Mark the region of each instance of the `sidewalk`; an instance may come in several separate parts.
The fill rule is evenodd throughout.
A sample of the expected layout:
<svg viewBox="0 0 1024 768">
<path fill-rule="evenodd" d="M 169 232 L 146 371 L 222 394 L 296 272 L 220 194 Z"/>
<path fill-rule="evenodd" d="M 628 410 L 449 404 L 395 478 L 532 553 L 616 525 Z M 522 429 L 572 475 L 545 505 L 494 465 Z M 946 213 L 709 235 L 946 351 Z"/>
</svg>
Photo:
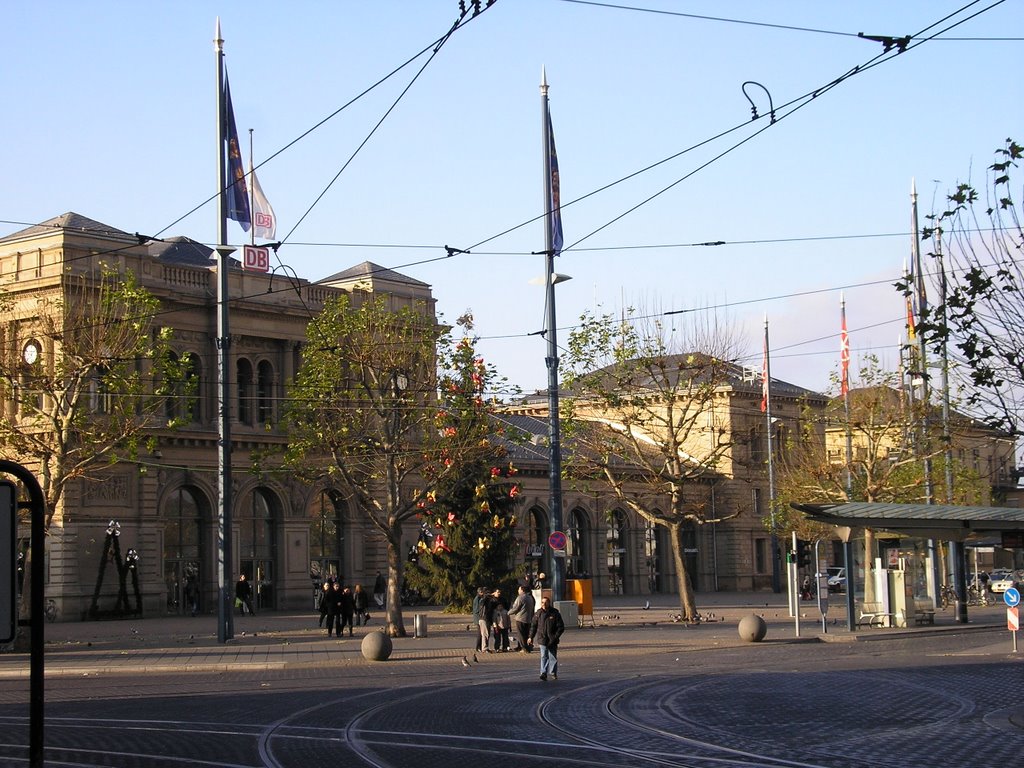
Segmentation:
<svg viewBox="0 0 1024 768">
<path fill-rule="evenodd" d="M 234 616 L 234 639 L 219 644 L 215 616 L 169 616 L 139 619 L 45 624 L 45 673 L 47 677 L 171 672 L 281 669 L 293 666 L 368 664 L 359 651 L 362 637 L 368 632 L 381 630 L 383 613 L 375 611 L 369 627 L 357 627 L 353 638 L 328 638 L 312 612 L 267 612 L 256 616 Z M 865 628 L 853 633 L 846 630 L 845 604 L 830 606 L 824 634 L 820 615 L 814 602 L 801 603 L 801 631 L 798 639 L 784 596 L 771 593 L 710 593 L 697 595 L 698 610 L 709 620 L 693 627 L 676 621 L 680 609 L 674 596 L 597 597 L 593 616 L 583 617 L 583 629 L 572 628 L 566 644 L 576 642 L 576 632 L 590 650 L 602 653 L 633 652 L 639 648 L 707 649 L 746 645 L 736 632 L 740 619 L 754 612 L 769 626 L 765 642 L 863 641 L 877 639 L 913 638 L 925 633 L 1006 628 L 1005 606 L 970 607 L 968 625 L 955 624 L 951 611 L 937 611 L 934 625 L 901 629 Z M 393 639 L 392 659 L 457 658 L 472 652 L 475 628 L 469 615 L 447 614 L 435 606 L 404 607 L 403 618 L 408 637 Z M 29 678 L 29 657 L 26 653 L 0 653 L 0 678 Z M 414 638 L 415 614 L 423 614 L 427 635 Z"/>
</svg>

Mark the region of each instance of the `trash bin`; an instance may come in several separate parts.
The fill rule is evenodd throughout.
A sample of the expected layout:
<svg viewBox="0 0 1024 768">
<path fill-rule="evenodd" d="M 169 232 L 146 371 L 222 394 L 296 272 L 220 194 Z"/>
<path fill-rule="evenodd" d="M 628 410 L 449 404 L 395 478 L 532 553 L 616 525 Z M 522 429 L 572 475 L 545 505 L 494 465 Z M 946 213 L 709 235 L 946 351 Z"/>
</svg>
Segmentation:
<svg viewBox="0 0 1024 768">
<path fill-rule="evenodd" d="M 427 614 L 414 614 L 414 638 L 422 638 L 427 636 Z"/>
</svg>

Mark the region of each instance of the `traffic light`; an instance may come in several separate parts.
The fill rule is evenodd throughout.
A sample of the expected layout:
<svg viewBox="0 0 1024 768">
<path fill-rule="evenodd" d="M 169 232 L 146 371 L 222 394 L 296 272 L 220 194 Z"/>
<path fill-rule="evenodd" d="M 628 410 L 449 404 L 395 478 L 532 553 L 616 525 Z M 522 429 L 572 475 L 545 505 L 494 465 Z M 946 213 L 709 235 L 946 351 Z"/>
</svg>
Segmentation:
<svg viewBox="0 0 1024 768">
<path fill-rule="evenodd" d="M 797 568 L 807 568 L 810 564 L 810 543 L 804 540 L 796 539 L 796 551 L 795 553 Z"/>
</svg>

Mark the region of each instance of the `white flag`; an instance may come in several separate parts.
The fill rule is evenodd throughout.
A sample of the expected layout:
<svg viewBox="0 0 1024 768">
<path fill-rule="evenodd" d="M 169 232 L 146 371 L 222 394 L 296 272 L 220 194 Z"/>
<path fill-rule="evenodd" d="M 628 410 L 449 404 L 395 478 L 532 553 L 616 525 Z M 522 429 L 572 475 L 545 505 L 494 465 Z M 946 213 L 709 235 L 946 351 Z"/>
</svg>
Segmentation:
<svg viewBox="0 0 1024 768">
<path fill-rule="evenodd" d="M 272 241 L 276 239 L 276 219 L 272 207 L 264 194 L 254 171 L 252 171 L 251 176 L 252 198 L 253 198 L 252 219 L 254 237 Z"/>
</svg>

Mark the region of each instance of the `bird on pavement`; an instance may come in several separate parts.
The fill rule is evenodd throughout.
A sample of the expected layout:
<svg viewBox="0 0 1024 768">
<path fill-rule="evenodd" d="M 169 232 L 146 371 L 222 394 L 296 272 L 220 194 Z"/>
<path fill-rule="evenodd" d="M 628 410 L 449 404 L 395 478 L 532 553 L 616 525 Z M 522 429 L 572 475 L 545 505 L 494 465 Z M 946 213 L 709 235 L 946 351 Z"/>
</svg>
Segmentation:
<svg viewBox="0 0 1024 768">
<path fill-rule="evenodd" d="M 461 662 L 463 667 L 470 667 L 470 665 L 466 657 L 464 655 Z"/>
<path fill-rule="evenodd" d="M 644 605 L 642 609 L 644 610 L 648 610 L 650 607 L 650 601 L 648 600 L 646 600 Z"/>
<path fill-rule="evenodd" d="M 475 653 L 473 653 L 472 658 L 473 662 L 475 663 L 479 663 L 478 659 Z"/>
</svg>

